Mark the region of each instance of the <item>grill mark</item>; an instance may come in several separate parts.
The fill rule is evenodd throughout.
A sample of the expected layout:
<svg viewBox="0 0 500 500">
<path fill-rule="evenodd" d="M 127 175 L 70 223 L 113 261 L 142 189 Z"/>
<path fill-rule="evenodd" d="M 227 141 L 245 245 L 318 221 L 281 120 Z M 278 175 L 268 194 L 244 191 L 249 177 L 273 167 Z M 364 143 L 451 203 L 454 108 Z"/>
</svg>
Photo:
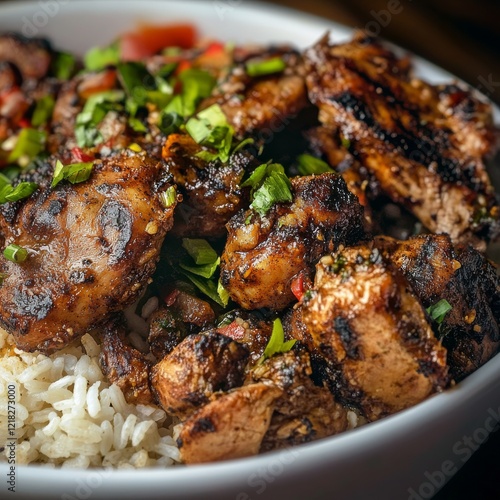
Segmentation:
<svg viewBox="0 0 500 500">
<path fill-rule="evenodd" d="M 102 207 L 98 216 L 98 222 L 102 230 L 103 238 L 101 238 L 101 242 L 104 248 L 110 252 L 109 260 L 109 264 L 114 265 L 124 257 L 127 244 L 130 240 L 132 235 L 132 226 L 133 222 L 131 214 L 122 204 L 115 200 L 111 200 L 106 202 Z"/>
<path fill-rule="evenodd" d="M 339 336 L 346 351 L 347 356 L 352 359 L 359 359 L 359 351 L 357 343 L 357 337 L 355 332 L 351 330 L 350 326 L 348 322 L 344 317 L 339 316 L 334 319 L 334 327 Z"/>
<path fill-rule="evenodd" d="M 34 317 L 38 320 L 41 320 L 45 318 L 53 307 L 53 302 L 51 296 L 48 294 L 31 294 L 21 291 L 17 291 L 14 295 L 13 302 L 17 308 L 16 313 L 21 316 L 27 315 Z"/>
</svg>

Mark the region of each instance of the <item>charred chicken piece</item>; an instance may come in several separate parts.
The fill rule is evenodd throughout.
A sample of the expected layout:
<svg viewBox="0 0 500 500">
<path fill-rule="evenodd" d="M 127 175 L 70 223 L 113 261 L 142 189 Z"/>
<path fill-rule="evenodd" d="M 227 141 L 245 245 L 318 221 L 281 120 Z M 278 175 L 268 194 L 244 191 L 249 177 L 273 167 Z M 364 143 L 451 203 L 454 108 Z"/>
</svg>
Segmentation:
<svg viewBox="0 0 500 500">
<path fill-rule="evenodd" d="M 500 346 L 500 334 L 498 322 L 500 321 L 500 280 L 493 265 L 481 254 L 469 246 L 463 247 L 454 247 L 447 235 L 426 235 L 413 238 L 407 241 L 401 241 L 385 237 L 379 237 L 375 240 L 377 246 L 405 276 L 417 296 L 426 308 L 432 307 L 441 300 L 446 300 L 452 308 L 446 314 L 439 324 L 433 323 L 435 333 L 447 350 L 450 373 L 457 382 L 480 367 L 496 353 Z"/>
<path fill-rule="evenodd" d="M 302 272 L 309 273 L 312 267 L 322 255 L 336 248 L 341 244 L 352 245 L 365 238 L 363 210 L 356 198 L 347 188 L 343 179 L 335 174 L 324 174 L 317 176 L 292 178 L 293 202 L 275 204 L 266 216 L 260 216 L 252 211 L 240 212 L 228 223 L 229 236 L 221 260 L 221 281 L 233 300 L 245 309 L 270 308 L 276 310 L 282 310 L 295 300 L 290 287 L 293 278 Z"/>
<path fill-rule="evenodd" d="M 153 367 L 151 374 L 151 384 L 159 402 L 167 412 L 180 418 L 184 418 L 209 401 L 210 396 L 217 391 L 226 391 L 243 384 L 244 371 L 248 358 L 248 350 L 243 346 L 229 338 L 214 331 L 208 331 L 201 334 L 189 335 L 168 355 Z"/>
<path fill-rule="evenodd" d="M 15 263 L 2 258 L 0 269 L 6 276 L 0 289 L 0 324 L 8 331 L 14 334 L 18 347 L 24 350 L 50 352 L 61 348 L 75 338 L 101 323 L 113 313 L 122 310 L 137 299 L 153 273 L 165 235 L 172 225 L 174 205 L 165 210 L 159 194 L 168 187 L 167 176 L 160 163 L 152 162 L 145 156 L 125 152 L 117 156 L 95 162 L 90 180 L 74 185 L 62 181 L 56 188 L 42 187 L 27 200 L 18 205 L 9 225 L 4 219 L 1 224 L 7 245 L 13 243 L 27 249 L 29 256 L 23 263 Z"/>
<path fill-rule="evenodd" d="M 446 387 L 449 381 L 445 350 L 435 337 L 420 302 L 412 294 L 405 279 L 390 262 L 386 261 L 378 250 L 369 246 L 360 246 L 342 250 L 321 259 L 318 265 L 314 286 L 310 298 L 304 298 L 302 318 L 315 348 L 320 352 L 330 366 L 333 376 L 332 387 L 341 400 L 358 406 L 369 420 L 374 420 L 411 406 L 421 401 L 434 391 L 439 391 Z"/>
<path fill-rule="evenodd" d="M 306 352 L 300 353 L 291 351 L 281 355 L 274 356 L 252 370 L 247 378 L 248 381 L 272 384 L 283 390 L 283 395 L 275 401 L 275 408 L 269 429 L 264 438 L 260 451 L 266 451 L 287 447 L 333 435 L 346 430 L 347 426 L 346 410 L 339 404 L 335 402 L 334 398 L 330 391 L 325 387 L 316 386 L 310 377 L 312 373 L 309 356 Z"/>
<path fill-rule="evenodd" d="M 48 42 L 42 39 L 34 38 L 29 39 L 17 34 L 0 35 L 0 61 L 8 61 L 15 65 L 19 70 L 22 75 L 23 79 L 31 79 L 40 80 L 48 73 L 52 58 L 52 53 Z"/>
<path fill-rule="evenodd" d="M 234 128 L 236 137 L 241 139 L 253 135 L 259 143 L 269 141 L 269 136 L 280 131 L 304 109 L 309 105 L 304 78 L 301 74 L 301 58 L 296 52 L 285 48 L 266 52 L 259 51 L 247 54 L 245 58 L 240 58 L 229 76 L 215 90 L 213 95 L 201 103 L 200 108 L 205 108 L 216 103 L 220 105 L 228 121 Z M 262 62 L 279 56 L 286 65 L 284 71 L 277 74 L 258 77 L 249 76 L 245 68 L 245 64 L 253 62 Z"/>
<path fill-rule="evenodd" d="M 124 327 L 116 322 L 112 322 L 106 326 L 101 347 L 100 364 L 104 374 L 111 383 L 116 385 L 121 389 L 124 394 L 126 401 L 131 404 L 138 404 L 149 405 L 154 404 L 154 399 L 149 384 L 149 375 L 151 364 L 146 358 L 144 354 L 129 345 L 126 340 L 126 332 Z"/>
<path fill-rule="evenodd" d="M 225 224 L 243 205 L 246 200 L 245 192 L 238 187 L 246 170 L 250 166 L 252 159 L 243 152 L 238 152 L 230 157 L 228 164 L 222 165 L 217 161 L 208 163 L 195 155 L 202 149 L 189 135 L 171 134 L 167 139 L 163 149 L 163 157 L 169 171 L 172 175 L 183 197 L 183 202 L 176 214 L 176 220 L 174 231 L 176 235 L 191 237 L 214 238 L 226 236 Z"/>
<path fill-rule="evenodd" d="M 264 437 L 269 427 L 274 408 L 274 401 L 282 395 L 282 391 L 275 386 L 262 383 L 258 383 L 240 387 L 229 392 L 218 396 L 215 400 L 204 406 L 184 422 L 178 440 L 178 444 L 183 462 L 188 464 L 201 463 L 233 459 L 255 455 L 259 452 Z"/>
<path fill-rule="evenodd" d="M 484 164 L 485 158 L 492 154 L 495 144 L 495 133 L 490 106 L 468 89 L 457 86 L 436 87 L 412 78 L 394 54 L 372 39 L 360 34 L 353 41 L 338 45 L 330 45 L 327 36 L 305 52 L 309 98 L 320 110 L 320 121 L 329 128 L 338 129 L 350 142 L 350 149 L 392 200 L 405 206 L 432 232 L 446 232 L 456 241 L 471 241 L 483 249 L 482 239 L 487 241 L 496 237 L 500 230 L 499 218 L 500 212 Z"/>
</svg>

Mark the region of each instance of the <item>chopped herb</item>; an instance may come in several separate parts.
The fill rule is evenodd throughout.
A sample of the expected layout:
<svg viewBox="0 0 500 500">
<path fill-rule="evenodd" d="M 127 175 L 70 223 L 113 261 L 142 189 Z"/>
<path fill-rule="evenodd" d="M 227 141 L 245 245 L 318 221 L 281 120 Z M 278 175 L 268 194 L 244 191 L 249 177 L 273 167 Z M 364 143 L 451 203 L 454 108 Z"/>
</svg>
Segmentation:
<svg viewBox="0 0 500 500">
<path fill-rule="evenodd" d="M 341 144 L 345 149 L 349 149 L 351 145 L 351 141 L 348 139 L 342 136 L 341 139 Z"/>
<path fill-rule="evenodd" d="M 195 117 L 190 118 L 186 124 L 186 130 L 189 134 L 197 143 L 214 149 L 218 151 L 217 153 L 211 153 L 207 151 L 202 151 L 196 155 L 207 161 L 211 161 L 218 159 L 224 163 L 228 161 L 232 145 L 233 129 L 228 123 L 226 118 L 222 110 L 218 104 L 214 104 L 198 113 Z"/>
<path fill-rule="evenodd" d="M 200 100 L 209 96 L 216 82 L 214 77 L 208 72 L 198 69 L 191 68 L 180 73 L 178 77 L 182 85 L 182 90 L 180 94 L 175 96 L 166 107 L 165 112 L 170 113 L 175 113 L 185 118 L 191 115 L 195 112 L 197 104 Z"/>
<path fill-rule="evenodd" d="M 23 167 L 28 165 L 30 161 L 45 149 L 46 133 L 32 128 L 24 128 L 19 135 L 16 144 L 7 159 L 9 163 L 17 163 Z"/>
<path fill-rule="evenodd" d="M 28 257 L 28 253 L 26 249 L 18 245 L 14 244 L 9 244 L 4 250 L 3 254 L 6 259 L 15 263 L 21 263 L 25 261 Z"/>
<path fill-rule="evenodd" d="M 91 147 L 100 143 L 104 140 L 101 133 L 96 128 L 102 121 L 108 112 L 112 110 L 118 110 L 122 109 L 121 101 L 125 99 L 125 93 L 120 90 L 110 90 L 93 95 L 88 99 L 81 113 L 78 114 L 76 119 L 75 136 L 79 147 Z"/>
<path fill-rule="evenodd" d="M 66 180 L 73 184 L 84 182 L 90 177 L 93 167 L 93 162 L 77 163 L 64 166 L 61 161 L 57 160 L 51 185 L 51 188 L 56 187 L 61 181 Z"/>
<path fill-rule="evenodd" d="M 244 148 L 245 147 L 251 144 L 253 145 L 255 142 L 253 138 L 247 138 L 243 140 L 237 145 L 236 145 L 231 154 L 233 155 Z"/>
<path fill-rule="evenodd" d="M 334 274 L 338 274 L 344 269 L 347 262 L 346 258 L 343 254 L 339 254 L 330 268 L 331 270 Z"/>
<path fill-rule="evenodd" d="M 116 42 L 107 47 L 94 47 L 87 52 L 84 57 L 84 63 L 87 70 L 92 71 L 98 71 L 110 66 L 115 66 L 119 63 L 120 57 L 120 47 L 118 42 Z"/>
<path fill-rule="evenodd" d="M 163 111 L 160 115 L 158 127 L 165 135 L 168 135 L 177 132 L 184 121 L 182 117 L 178 114 L 174 112 L 169 112 Z"/>
<path fill-rule="evenodd" d="M 220 280 L 219 279 L 217 286 L 217 291 L 218 295 L 221 300 L 223 306 L 225 307 L 228 305 L 230 297 L 229 292 L 225 289 Z"/>
<path fill-rule="evenodd" d="M 330 173 L 335 172 L 327 163 L 320 159 L 315 157 L 308 154 L 302 154 L 297 157 L 298 165 L 298 170 L 301 175 L 310 175 L 315 174 Z"/>
<path fill-rule="evenodd" d="M 73 75 L 75 71 L 77 62 L 75 57 L 71 54 L 63 52 L 58 52 L 55 56 L 52 63 L 52 71 L 56 78 L 60 80 L 66 81 L 70 79 Z"/>
<path fill-rule="evenodd" d="M 252 196 L 253 200 L 250 207 L 262 216 L 266 214 L 275 203 L 288 202 L 292 202 L 291 184 L 285 173 L 282 165 L 278 164 L 263 164 L 257 168 L 245 182 L 241 184 L 241 187 L 252 186 Z"/>
<path fill-rule="evenodd" d="M 284 337 L 284 333 L 281 321 L 279 318 L 274 320 L 272 333 L 268 343 L 261 358 L 259 359 L 258 364 L 262 364 L 265 360 L 270 358 L 276 354 L 286 353 L 292 349 L 296 342 L 295 338 L 285 342 Z"/>
<path fill-rule="evenodd" d="M 215 302 L 224 307 L 225 305 L 218 292 L 218 286 L 216 282 L 212 279 L 207 279 L 201 278 L 193 274 L 188 271 L 182 270 L 183 274 L 204 294 Z"/>
<path fill-rule="evenodd" d="M 246 71 L 249 76 L 255 77 L 277 73 L 282 71 L 286 68 L 286 64 L 284 60 L 280 57 L 275 57 L 270 59 L 262 61 L 250 61 L 246 63 Z"/>
<path fill-rule="evenodd" d="M 36 106 L 34 110 L 31 122 L 34 127 L 38 127 L 45 124 L 49 121 L 52 116 L 53 111 L 55 104 L 54 98 L 50 95 L 46 95 L 36 102 Z"/>
<path fill-rule="evenodd" d="M 195 239 L 183 238 L 182 243 L 183 248 L 187 251 L 197 265 L 211 264 L 211 263 L 215 262 L 218 258 L 217 254 L 210 244 L 206 240 L 202 239 Z"/>
<path fill-rule="evenodd" d="M 160 199 L 162 203 L 162 205 L 166 208 L 170 208 L 176 202 L 177 196 L 177 192 L 175 186 L 171 186 L 168 188 L 160 194 Z"/>
<path fill-rule="evenodd" d="M 4 183 L 4 178 L 2 178 L 0 182 L 0 204 L 3 204 L 7 202 L 14 202 L 29 197 L 38 188 L 38 184 L 29 182 L 23 182 L 19 183 L 15 188 L 9 183 Z"/>
<path fill-rule="evenodd" d="M 432 305 L 426 309 L 427 312 L 433 321 L 434 320 L 439 326 L 443 322 L 446 315 L 452 308 L 449 302 L 445 299 L 442 299 L 436 303 L 437 304 Z"/>
</svg>

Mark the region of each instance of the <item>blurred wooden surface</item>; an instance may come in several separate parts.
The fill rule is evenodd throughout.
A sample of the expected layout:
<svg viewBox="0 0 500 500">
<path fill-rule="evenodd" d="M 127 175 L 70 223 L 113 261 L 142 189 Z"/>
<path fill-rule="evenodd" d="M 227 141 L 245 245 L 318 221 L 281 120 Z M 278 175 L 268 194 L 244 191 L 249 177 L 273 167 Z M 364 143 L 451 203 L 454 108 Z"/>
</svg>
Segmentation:
<svg viewBox="0 0 500 500">
<path fill-rule="evenodd" d="M 358 28 L 366 28 L 372 32 L 380 30 L 380 36 L 398 44 L 446 69 L 481 90 L 493 100 L 500 104 L 500 2 L 496 0 L 310 0 L 271 0 L 270 2 L 308 12 Z M 391 14 L 391 7 L 397 13 Z"/>
</svg>

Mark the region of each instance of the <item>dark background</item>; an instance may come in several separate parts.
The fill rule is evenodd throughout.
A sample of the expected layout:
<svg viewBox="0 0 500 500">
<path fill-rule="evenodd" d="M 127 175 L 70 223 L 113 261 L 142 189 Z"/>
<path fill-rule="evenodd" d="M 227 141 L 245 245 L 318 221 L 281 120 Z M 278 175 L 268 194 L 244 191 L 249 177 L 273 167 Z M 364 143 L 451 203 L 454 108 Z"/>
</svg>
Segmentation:
<svg viewBox="0 0 500 500">
<path fill-rule="evenodd" d="M 288 0 L 275 0 L 268 2 L 303 10 L 354 27 L 380 30 L 379 35 L 429 60 L 451 72 L 479 89 L 490 98 L 500 104 L 500 1 L 494 0 Z M 495 432 L 433 500 L 487 499 L 500 499 L 500 432 Z"/>
</svg>

